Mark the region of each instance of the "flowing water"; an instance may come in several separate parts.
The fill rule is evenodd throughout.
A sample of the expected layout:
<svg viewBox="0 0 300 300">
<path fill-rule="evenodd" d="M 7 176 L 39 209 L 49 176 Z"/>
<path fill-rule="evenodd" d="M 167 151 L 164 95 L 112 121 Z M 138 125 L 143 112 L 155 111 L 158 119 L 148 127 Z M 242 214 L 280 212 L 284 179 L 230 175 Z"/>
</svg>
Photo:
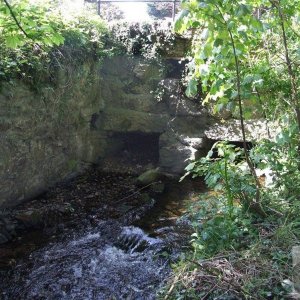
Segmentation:
<svg viewBox="0 0 300 300">
<path fill-rule="evenodd" d="M 185 211 L 187 204 L 195 199 L 195 195 L 191 191 L 204 189 L 200 183 L 190 183 L 181 185 L 176 182 L 170 182 L 166 184 L 166 191 L 154 198 L 136 196 L 119 198 L 121 193 L 124 197 L 124 189 L 115 194 L 116 186 L 111 178 L 106 187 L 106 192 L 110 194 L 110 201 L 102 201 L 96 205 L 91 201 L 86 212 L 82 210 L 76 214 L 72 215 L 72 220 L 62 220 L 59 227 L 64 229 L 43 235 L 40 230 L 29 231 L 20 238 L 0 248 L 2 253 L 18 253 L 14 256 L 2 255 L 9 263 L 0 271 L 0 298 L 4 300 L 17 299 L 111 299 L 156 299 L 158 290 L 171 272 L 169 264 L 171 260 L 175 260 L 180 251 L 189 246 L 189 236 L 192 231 L 188 221 L 181 217 Z M 77 183 L 66 189 L 61 191 L 61 197 L 70 197 L 70 188 L 78 187 Z M 94 185 L 98 194 L 102 192 L 103 186 L 98 182 Z M 118 177 L 116 181 L 121 184 L 122 178 Z M 47 232 L 48 228 L 44 228 L 42 232 Z M 33 245 L 28 251 L 28 245 Z"/>
</svg>

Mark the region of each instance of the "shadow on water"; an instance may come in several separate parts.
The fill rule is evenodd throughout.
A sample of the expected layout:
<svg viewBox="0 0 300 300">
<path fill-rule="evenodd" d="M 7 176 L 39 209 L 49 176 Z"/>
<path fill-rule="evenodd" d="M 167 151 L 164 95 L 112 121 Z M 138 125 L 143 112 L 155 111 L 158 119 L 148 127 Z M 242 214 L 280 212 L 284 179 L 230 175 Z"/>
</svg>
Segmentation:
<svg viewBox="0 0 300 300">
<path fill-rule="evenodd" d="M 205 186 L 202 180 L 193 180 L 186 179 L 183 183 L 179 183 L 176 181 L 167 181 L 164 193 L 156 197 L 157 201 L 144 218 L 134 224 L 144 229 L 150 236 L 157 237 L 164 239 L 166 243 L 170 243 L 169 247 L 183 250 L 183 248 L 190 246 L 189 239 L 192 232 L 192 228 L 190 222 L 185 215 L 190 205 L 199 199 L 199 194 L 205 192 L 206 190 Z"/>
<path fill-rule="evenodd" d="M 82 178 L 78 178 L 67 185 L 58 186 L 43 197 L 43 206 L 39 207 L 41 200 L 37 201 L 37 208 L 30 202 L 13 212 L 14 217 L 23 220 L 23 231 L 15 237 L 13 241 L 0 246 L 0 298 L 5 300 L 16 299 L 155 299 L 157 291 L 170 272 L 169 260 L 189 245 L 189 236 L 191 232 L 190 222 L 183 217 L 187 206 L 196 199 L 198 193 L 204 190 L 202 182 L 190 181 L 181 184 L 173 181 L 166 182 L 165 192 L 152 199 L 145 199 L 138 193 L 134 184 L 134 178 L 130 175 L 106 174 L 96 171 Z M 53 222 L 44 222 L 48 212 L 41 213 L 40 225 L 36 219 L 36 225 L 26 229 L 24 217 L 36 210 L 40 212 L 47 206 L 63 211 L 62 207 L 69 208 L 59 218 L 55 217 Z"/>
</svg>

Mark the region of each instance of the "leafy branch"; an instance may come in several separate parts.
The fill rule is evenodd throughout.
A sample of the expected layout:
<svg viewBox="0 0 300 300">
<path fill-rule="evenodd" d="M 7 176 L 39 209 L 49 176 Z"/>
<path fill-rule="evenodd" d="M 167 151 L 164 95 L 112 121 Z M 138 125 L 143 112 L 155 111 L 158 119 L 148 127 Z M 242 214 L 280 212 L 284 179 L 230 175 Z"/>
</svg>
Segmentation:
<svg viewBox="0 0 300 300">
<path fill-rule="evenodd" d="M 21 31 L 27 38 L 31 39 L 24 29 L 23 28 L 20 23 L 17 19 L 14 13 L 12 8 L 7 0 L 2 0 L 6 3 L 5 4 L 9 10 L 10 14 L 14 20 L 16 24 Z"/>
<path fill-rule="evenodd" d="M 191 2 L 187 2 L 187 7 L 191 12 L 190 19 L 185 17 L 178 21 L 177 27 L 181 31 L 185 30 L 190 26 L 203 27 L 205 28 L 202 40 L 194 48 L 195 57 L 193 61 L 194 69 L 192 75 L 193 81 L 190 81 L 188 92 L 190 94 L 196 91 L 197 82 L 195 78 L 201 80 L 203 89 L 207 90 L 207 95 L 204 102 L 209 103 L 213 103 L 214 109 L 218 110 L 220 106 L 223 107 L 223 103 L 231 105 L 237 100 L 237 104 L 245 158 L 249 169 L 254 179 L 256 186 L 256 193 L 255 198 L 251 201 L 250 206 L 255 212 L 263 216 L 267 216 L 264 211 L 260 202 L 260 192 L 261 186 L 253 163 L 248 153 L 247 143 L 245 129 L 243 101 L 244 95 L 253 94 L 246 82 L 251 78 L 255 78 L 255 75 L 242 78 L 240 67 L 241 63 L 243 66 L 243 74 L 247 74 L 247 63 L 246 58 L 252 50 L 253 46 L 252 37 L 260 31 L 262 26 L 259 20 L 251 14 L 251 6 L 246 4 L 241 4 L 237 2 L 212 0 L 202 0 L 196 9 Z"/>
<path fill-rule="evenodd" d="M 288 44 L 288 40 L 286 31 L 285 22 L 285 17 L 282 9 L 280 0 L 274 1 L 275 0 L 270 0 L 271 4 L 276 8 L 279 18 L 279 21 L 282 33 L 282 39 L 284 47 L 285 62 L 286 64 L 290 80 L 291 86 L 291 103 L 293 104 L 296 115 L 299 131 L 300 129 L 300 106 L 298 96 L 298 87 L 297 82 L 296 75 L 293 69 L 293 63 L 290 56 Z M 299 140 L 298 149 L 299 155 L 300 153 L 300 142 Z"/>
</svg>

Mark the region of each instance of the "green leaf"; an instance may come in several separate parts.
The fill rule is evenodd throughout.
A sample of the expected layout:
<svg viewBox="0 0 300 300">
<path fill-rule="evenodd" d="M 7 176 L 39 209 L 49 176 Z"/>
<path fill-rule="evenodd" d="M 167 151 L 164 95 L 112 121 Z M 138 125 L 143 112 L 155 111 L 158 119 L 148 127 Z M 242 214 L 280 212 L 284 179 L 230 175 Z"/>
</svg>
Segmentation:
<svg viewBox="0 0 300 300">
<path fill-rule="evenodd" d="M 217 38 L 214 42 L 214 47 L 217 47 L 223 45 L 223 39 L 219 38 Z"/>
<path fill-rule="evenodd" d="M 242 17 L 248 15 L 252 13 L 251 11 L 248 7 L 248 6 L 244 4 L 240 4 L 237 8 L 235 12 L 235 15 L 239 17 Z"/>
<path fill-rule="evenodd" d="M 194 78 L 190 80 L 187 87 L 186 91 L 186 95 L 189 97 L 193 97 L 197 94 L 198 88 L 197 89 L 198 85 L 198 81 Z"/>
<path fill-rule="evenodd" d="M 54 44 L 58 46 L 64 43 L 64 37 L 61 35 L 57 33 L 54 33 L 51 38 Z"/>
<path fill-rule="evenodd" d="M 252 28 L 253 28 L 257 31 L 263 31 L 264 27 L 263 23 L 259 20 L 255 18 L 251 18 L 250 20 L 250 24 Z M 266 25 L 267 27 L 267 24 Z"/>
<path fill-rule="evenodd" d="M 218 155 L 222 157 L 226 154 L 225 153 L 223 149 L 224 148 L 219 147 L 218 150 Z"/>
<path fill-rule="evenodd" d="M 188 164 L 186 168 L 185 169 L 186 171 L 190 171 L 194 169 L 196 162 L 191 162 L 193 163 Z"/>
<path fill-rule="evenodd" d="M 235 21 L 231 21 L 227 24 L 227 28 L 230 30 L 232 30 L 235 26 Z"/>
<path fill-rule="evenodd" d="M 189 15 L 189 11 L 184 9 L 184 10 L 181 11 L 180 15 L 176 21 L 174 27 L 175 31 L 179 33 L 180 33 L 184 32 L 187 28 L 187 24 L 186 19 L 185 17 Z M 197 25 L 196 23 L 195 25 Z"/>
<path fill-rule="evenodd" d="M 23 43 L 24 39 L 21 39 L 17 36 L 19 35 L 9 35 L 5 37 L 6 45 L 10 48 L 15 48 Z"/>
</svg>

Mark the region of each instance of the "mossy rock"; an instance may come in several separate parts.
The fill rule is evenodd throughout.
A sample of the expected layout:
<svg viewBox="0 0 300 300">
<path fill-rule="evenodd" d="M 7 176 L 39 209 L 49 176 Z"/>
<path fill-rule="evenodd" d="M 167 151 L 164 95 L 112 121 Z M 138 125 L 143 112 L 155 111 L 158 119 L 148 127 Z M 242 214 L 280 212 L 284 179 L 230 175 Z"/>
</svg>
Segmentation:
<svg viewBox="0 0 300 300">
<path fill-rule="evenodd" d="M 155 168 L 157 169 L 152 169 L 145 172 L 140 175 L 137 179 L 137 185 L 142 186 L 146 186 L 157 181 L 161 178 L 161 173 L 159 169 L 160 168 Z"/>
</svg>

